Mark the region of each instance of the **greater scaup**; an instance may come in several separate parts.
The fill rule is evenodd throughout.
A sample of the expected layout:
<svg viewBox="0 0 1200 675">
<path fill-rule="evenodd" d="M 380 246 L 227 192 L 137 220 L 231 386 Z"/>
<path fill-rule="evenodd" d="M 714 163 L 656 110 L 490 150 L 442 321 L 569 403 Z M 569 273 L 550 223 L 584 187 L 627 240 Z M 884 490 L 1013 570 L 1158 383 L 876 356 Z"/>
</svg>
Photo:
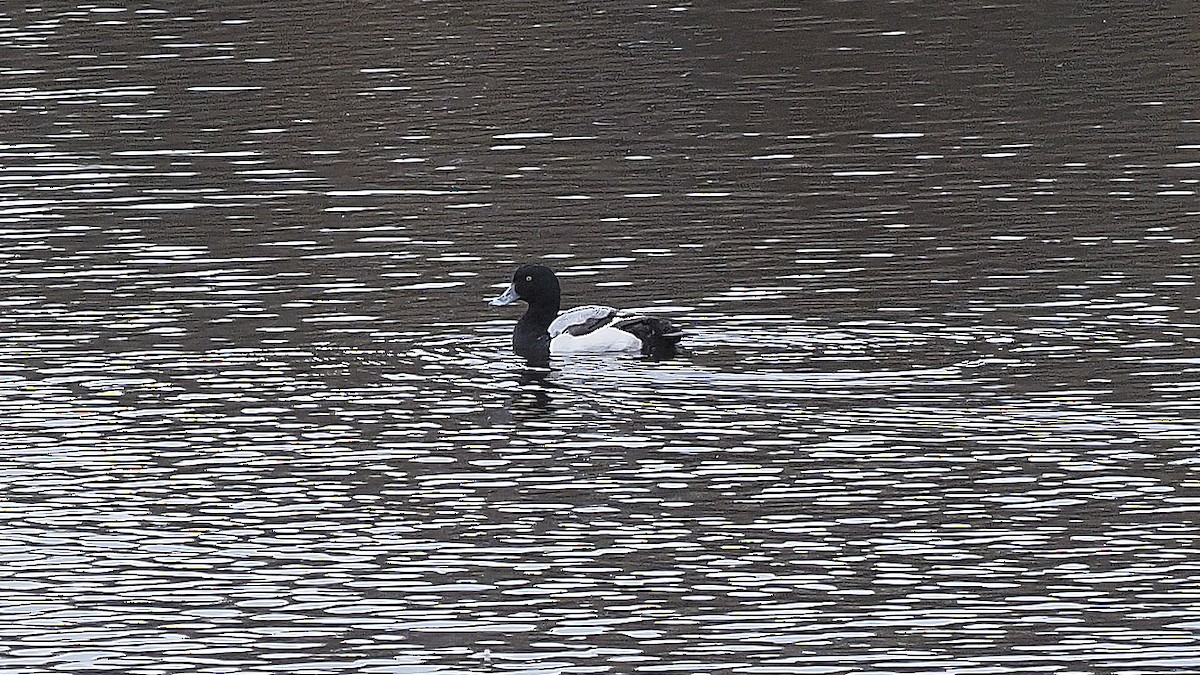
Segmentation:
<svg viewBox="0 0 1200 675">
<path fill-rule="evenodd" d="M 666 318 L 639 315 L 604 306 L 594 305 L 579 307 L 559 315 L 561 291 L 557 276 L 546 266 L 527 264 L 517 269 L 507 290 L 489 303 L 493 306 L 504 306 L 523 299 L 529 306 L 517 324 L 513 336 L 513 349 L 517 354 L 532 360 L 541 360 L 551 354 L 624 351 L 631 352 L 637 351 L 655 358 L 672 358 L 683 333 Z"/>
</svg>

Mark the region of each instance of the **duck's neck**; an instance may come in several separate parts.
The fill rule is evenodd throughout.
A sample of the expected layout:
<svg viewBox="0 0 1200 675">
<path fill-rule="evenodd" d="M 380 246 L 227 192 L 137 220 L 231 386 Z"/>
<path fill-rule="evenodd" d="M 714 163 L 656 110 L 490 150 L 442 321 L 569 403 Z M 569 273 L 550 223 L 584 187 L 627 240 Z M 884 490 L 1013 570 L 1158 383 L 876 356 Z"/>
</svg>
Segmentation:
<svg viewBox="0 0 1200 675">
<path fill-rule="evenodd" d="M 549 326 L 558 315 L 560 306 L 557 301 L 550 303 L 539 303 L 535 305 L 530 304 L 518 323 L 518 327 L 524 327 L 528 329 L 535 329 L 541 332 L 546 332 Z"/>
<path fill-rule="evenodd" d="M 518 322 L 514 332 L 513 340 L 514 352 L 529 358 L 538 357 L 549 354 L 549 340 L 548 328 L 557 316 L 559 308 L 559 302 L 545 304 L 529 305 L 525 313 Z"/>
</svg>

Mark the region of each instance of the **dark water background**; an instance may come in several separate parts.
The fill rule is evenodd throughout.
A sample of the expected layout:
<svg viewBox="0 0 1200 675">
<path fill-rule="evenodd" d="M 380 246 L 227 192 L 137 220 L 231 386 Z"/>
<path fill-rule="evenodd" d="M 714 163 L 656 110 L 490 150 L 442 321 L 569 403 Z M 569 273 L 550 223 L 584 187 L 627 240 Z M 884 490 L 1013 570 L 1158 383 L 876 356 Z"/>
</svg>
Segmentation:
<svg viewBox="0 0 1200 675">
<path fill-rule="evenodd" d="M 1200 673 L 1200 366 L 1197 295 L 1200 127 L 1196 9 L 1189 3 L 1018 4 L 745 0 L 731 3 L 252 3 L 17 5 L 0 10 L 0 670 L 6 673 L 706 673 Z M 661 312 L 687 329 L 686 354 L 670 362 L 575 356 L 533 382 L 507 348 L 516 312 L 483 304 L 525 260 L 559 269 L 570 305 L 600 302 Z"/>
</svg>

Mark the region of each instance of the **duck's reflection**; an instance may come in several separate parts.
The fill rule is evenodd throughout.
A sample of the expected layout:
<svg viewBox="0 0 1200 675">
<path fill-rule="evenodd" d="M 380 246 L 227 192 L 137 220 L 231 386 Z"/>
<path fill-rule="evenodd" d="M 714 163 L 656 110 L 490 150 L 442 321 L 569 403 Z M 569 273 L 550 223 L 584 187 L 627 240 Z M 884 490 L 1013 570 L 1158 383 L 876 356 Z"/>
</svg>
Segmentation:
<svg viewBox="0 0 1200 675">
<path fill-rule="evenodd" d="M 511 413 L 515 419 L 524 420 L 534 419 L 546 416 L 553 408 L 550 391 L 555 385 L 547 379 L 554 370 L 549 365 L 548 357 L 544 359 L 530 358 L 518 377 L 518 387 L 510 404 Z"/>
</svg>

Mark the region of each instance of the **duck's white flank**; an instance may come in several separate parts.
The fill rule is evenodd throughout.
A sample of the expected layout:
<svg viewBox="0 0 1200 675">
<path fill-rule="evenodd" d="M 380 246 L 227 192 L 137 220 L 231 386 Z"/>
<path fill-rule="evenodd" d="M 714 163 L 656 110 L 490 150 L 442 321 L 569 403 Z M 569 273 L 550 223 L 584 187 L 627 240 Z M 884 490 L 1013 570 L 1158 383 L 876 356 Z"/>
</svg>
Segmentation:
<svg viewBox="0 0 1200 675">
<path fill-rule="evenodd" d="M 643 347 L 641 340 L 630 333 L 612 326 L 610 322 L 620 317 L 621 313 L 612 307 L 592 305 L 575 308 L 562 313 L 551 324 L 548 329 L 551 340 L 550 348 L 552 353 L 576 353 L 618 351 L 639 351 Z"/>
<path fill-rule="evenodd" d="M 612 326 L 605 326 L 591 332 L 578 336 L 567 333 L 561 333 L 557 336 L 552 338 L 550 345 L 550 352 L 557 354 L 625 351 L 641 351 L 643 342 L 635 336 Z"/>
</svg>

